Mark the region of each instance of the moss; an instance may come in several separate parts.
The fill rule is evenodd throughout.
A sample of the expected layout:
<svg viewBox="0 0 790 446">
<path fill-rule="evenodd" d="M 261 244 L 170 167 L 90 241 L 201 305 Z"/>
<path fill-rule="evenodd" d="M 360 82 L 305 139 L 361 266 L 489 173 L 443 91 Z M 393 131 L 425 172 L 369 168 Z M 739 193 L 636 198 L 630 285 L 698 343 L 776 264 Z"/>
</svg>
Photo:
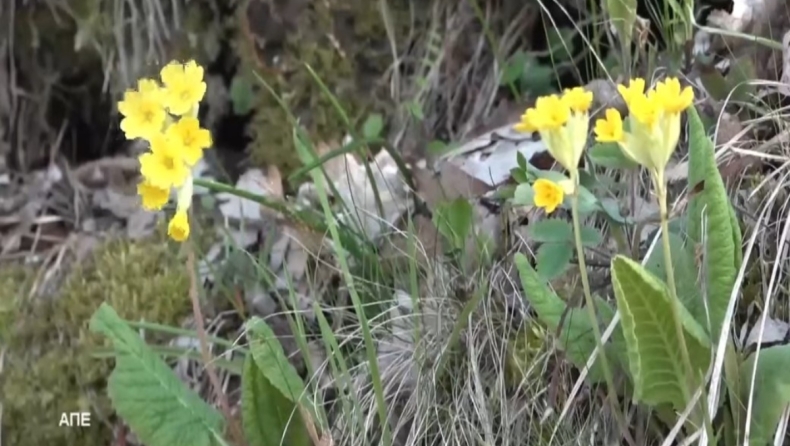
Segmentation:
<svg viewBox="0 0 790 446">
<path fill-rule="evenodd" d="M 294 15 L 293 29 L 262 42 L 261 31 L 242 29 L 236 47 L 241 63 L 242 74 L 250 77 L 253 84 L 259 82 L 250 74 L 253 70 L 276 92 L 309 133 L 314 141 L 339 141 L 347 132 L 347 125 L 328 97 L 303 65 L 308 64 L 336 98 L 351 122 L 356 127 L 369 113 L 385 111 L 389 84 L 382 77 L 392 62 L 391 49 L 378 3 L 365 0 L 347 0 L 333 2 L 311 2 Z M 292 144 L 292 129 L 286 113 L 273 95 L 263 87 L 256 92 L 254 115 L 250 126 L 252 141 L 249 151 L 252 162 L 258 165 L 275 165 L 286 174 L 301 165 Z M 405 44 L 405 36 L 411 23 L 408 17 L 408 6 L 390 4 L 398 44 Z M 241 8 L 241 20 L 253 23 L 261 19 Z M 288 28 L 288 23 L 282 23 L 278 25 Z M 251 28 L 271 28 L 266 25 Z M 278 7 L 270 2 L 271 9 Z"/>
<path fill-rule="evenodd" d="M 105 340 L 90 332 L 88 326 L 89 319 L 102 301 L 111 304 L 122 317 L 133 320 L 147 320 L 177 326 L 191 312 L 184 256 L 173 242 L 165 241 L 164 229 L 150 241 L 135 244 L 125 241 L 110 241 L 94 253 L 91 261 L 72 272 L 63 287 L 60 295 L 51 299 L 37 299 L 33 302 L 23 299 L 29 286 L 29 274 L 4 274 L 0 281 L 0 308 L 6 309 L 0 317 L 17 322 L 6 329 L 8 341 L 4 367 L 6 372 L 0 376 L 3 402 L 3 439 L 7 444 L 103 446 L 111 443 L 111 424 L 115 420 L 105 393 L 106 379 L 111 370 L 112 361 L 93 357 L 97 348 L 106 345 Z M 91 411 L 92 424 L 91 428 L 71 429 L 58 426 L 60 413 L 78 411 Z M 158 340 L 149 336 L 147 340 L 154 343 Z"/>
</svg>

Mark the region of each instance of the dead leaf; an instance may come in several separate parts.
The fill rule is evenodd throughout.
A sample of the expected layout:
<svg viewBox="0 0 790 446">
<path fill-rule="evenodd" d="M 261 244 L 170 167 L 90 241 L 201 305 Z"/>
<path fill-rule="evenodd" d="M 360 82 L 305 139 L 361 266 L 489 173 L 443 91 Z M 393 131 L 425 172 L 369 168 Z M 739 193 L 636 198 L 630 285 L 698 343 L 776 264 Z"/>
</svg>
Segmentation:
<svg viewBox="0 0 790 446">
<path fill-rule="evenodd" d="M 777 89 L 780 93 L 786 96 L 790 96 L 790 30 L 784 34 L 782 41 L 782 50 L 783 54 L 782 73 L 780 84 Z"/>
<path fill-rule="evenodd" d="M 424 167 L 415 166 L 412 170 L 412 176 L 414 180 L 417 194 L 427 205 L 432 212 L 436 205 L 443 201 L 451 201 L 457 198 L 472 199 L 483 195 L 494 188 L 476 178 L 472 177 L 453 163 L 446 162 L 441 164 L 439 171 L 435 173 Z"/>
<path fill-rule="evenodd" d="M 518 132 L 513 129 L 513 122 L 481 135 L 465 143 L 460 147 L 443 156 L 444 161 L 455 163 L 465 173 L 491 187 L 498 187 L 509 179 L 511 170 L 517 166 L 517 154 L 520 153 L 529 161 L 535 156 L 548 151 L 542 141 L 533 141 L 531 135 Z"/>
</svg>

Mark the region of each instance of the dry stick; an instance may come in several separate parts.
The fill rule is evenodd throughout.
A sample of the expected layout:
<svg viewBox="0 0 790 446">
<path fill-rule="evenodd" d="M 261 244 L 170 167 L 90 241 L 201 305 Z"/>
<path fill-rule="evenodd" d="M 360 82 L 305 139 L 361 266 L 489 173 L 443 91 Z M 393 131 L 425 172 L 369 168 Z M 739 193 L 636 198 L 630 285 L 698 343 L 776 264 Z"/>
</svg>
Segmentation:
<svg viewBox="0 0 790 446">
<path fill-rule="evenodd" d="M 210 382 L 225 418 L 229 425 L 235 444 L 246 446 L 246 442 L 241 429 L 232 416 L 229 404 L 226 396 L 222 390 L 220 381 L 213 367 L 213 359 L 209 350 L 202 313 L 198 296 L 197 280 L 195 272 L 195 260 L 193 248 L 190 244 L 187 248 L 187 268 L 189 272 L 190 285 L 189 292 L 194 314 L 201 353 L 205 369 L 209 377 Z"/>
</svg>

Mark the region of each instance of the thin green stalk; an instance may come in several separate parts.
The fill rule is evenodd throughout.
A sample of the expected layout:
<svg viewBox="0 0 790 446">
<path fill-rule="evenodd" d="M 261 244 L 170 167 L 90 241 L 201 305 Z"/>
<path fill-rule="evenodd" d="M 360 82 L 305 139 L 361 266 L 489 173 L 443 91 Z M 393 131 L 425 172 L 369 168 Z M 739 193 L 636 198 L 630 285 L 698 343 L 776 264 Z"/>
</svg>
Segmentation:
<svg viewBox="0 0 790 446">
<path fill-rule="evenodd" d="M 581 235 L 581 227 L 578 206 L 578 195 L 579 182 L 578 173 L 572 174 L 572 181 L 574 185 L 574 193 L 572 196 L 572 214 L 575 242 L 586 307 L 590 319 L 606 381 L 609 391 L 608 396 L 613 406 L 613 410 L 621 429 L 623 435 L 628 435 L 628 427 L 624 419 L 618 400 L 612 372 L 604 349 L 601 331 L 598 322 L 595 305 L 590 289 Z"/>
<path fill-rule="evenodd" d="M 658 197 L 660 212 L 661 230 L 664 260 L 667 283 L 671 299 L 676 331 L 681 344 L 680 348 L 688 385 L 692 384 L 692 368 L 681 320 L 679 307 L 680 303 L 677 296 L 676 285 L 674 275 L 674 271 L 670 248 L 670 242 L 668 224 L 668 214 L 666 202 L 666 187 L 662 184 L 657 184 L 656 189 L 658 193 Z M 689 394 L 685 395 L 686 401 L 690 401 Z"/>
<path fill-rule="evenodd" d="M 368 364 L 370 368 L 370 375 L 382 430 L 382 443 L 386 446 L 392 445 L 392 436 L 389 427 L 384 389 L 378 364 L 377 351 L 361 299 L 356 286 L 356 281 L 351 273 L 347 259 L 348 255 L 341 238 L 337 222 L 333 215 L 324 186 L 324 177 L 314 171 L 312 174 L 327 223 L 328 229 L 335 244 L 335 249 L 339 265 L 354 307 L 358 316 L 364 342 Z M 295 137 L 295 144 L 302 143 Z"/>
<path fill-rule="evenodd" d="M 658 197 L 660 211 L 661 233 L 666 276 L 670 297 L 676 334 L 680 342 L 680 347 L 686 379 L 686 385 L 681 387 L 687 404 L 691 401 L 692 389 L 695 384 L 695 378 L 685 338 L 680 312 L 680 301 L 677 295 L 673 264 L 671 255 L 668 222 L 668 215 L 666 186 L 662 180 L 658 180 L 655 185 Z M 714 432 L 707 410 L 701 405 L 701 414 L 710 438 L 714 438 Z M 707 401 L 705 393 L 703 388 L 702 400 Z"/>
</svg>

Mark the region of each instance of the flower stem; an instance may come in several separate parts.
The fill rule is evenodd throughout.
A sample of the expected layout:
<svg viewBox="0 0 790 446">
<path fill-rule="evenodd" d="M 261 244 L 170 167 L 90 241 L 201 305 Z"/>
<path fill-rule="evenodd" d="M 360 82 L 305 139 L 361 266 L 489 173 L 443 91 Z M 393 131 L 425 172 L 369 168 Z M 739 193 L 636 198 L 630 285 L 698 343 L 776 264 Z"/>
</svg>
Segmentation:
<svg viewBox="0 0 790 446">
<path fill-rule="evenodd" d="M 572 180 L 574 187 L 574 192 L 571 198 L 573 225 L 578 262 L 585 300 L 585 303 L 593 330 L 599 355 L 599 359 L 603 368 L 605 378 L 609 391 L 608 396 L 613 406 L 613 411 L 623 434 L 626 438 L 630 437 L 618 400 L 612 372 L 604 349 L 601 332 L 597 317 L 595 304 L 591 293 L 590 288 L 581 235 L 581 227 L 578 206 L 578 193 L 579 183 L 577 174 L 572 173 Z"/>
<path fill-rule="evenodd" d="M 660 179 L 655 185 L 658 197 L 660 212 L 661 232 L 663 251 L 667 285 L 669 290 L 674 323 L 676 331 L 676 335 L 680 341 L 680 349 L 685 372 L 686 384 L 683 388 L 684 398 L 686 403 L 690 402 L 691 394 L 691 389 L 694 383 L 693 372 L 690 357 L 685 339 L 685 335 L 681 320 L 680 307 L 681 304 L 677 296 L 676 285 L 674 277 L 674 270 L 670 248 L 670 240 L 668 226 L 668 213 L 666 201 L 666 186 Z"/>
</svg>

